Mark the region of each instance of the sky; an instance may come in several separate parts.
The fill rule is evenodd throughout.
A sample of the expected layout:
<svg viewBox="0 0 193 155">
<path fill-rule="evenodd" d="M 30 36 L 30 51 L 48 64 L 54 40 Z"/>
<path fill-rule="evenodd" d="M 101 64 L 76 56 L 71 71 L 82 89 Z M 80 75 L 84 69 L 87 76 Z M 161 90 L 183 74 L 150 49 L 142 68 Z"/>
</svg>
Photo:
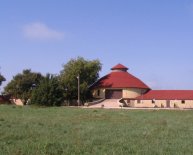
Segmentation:
<svg viewBox="0 0 193 155">
<path fill-rule="evenodd" d="M 88 60 L 100 59 L 102 65 L 102 69 L 100 73 L 100 77 L 105 75 L 110 72 L 110 68 L 120 63 L 128 67 L 130 73 L 137 77 L 153 89 L 193 89 L 193 0 L 26 0 L 2 0 L 0 6 L 0 72 L 8 80 L 1 86 L 1 90 L 17 73 L 21 73 L 23 69 L 30 69 L 35 72 L 59 74 L 62 69 L 62 65 L 67 63 L 71 59 L 80 56 Z"/>
</svg>

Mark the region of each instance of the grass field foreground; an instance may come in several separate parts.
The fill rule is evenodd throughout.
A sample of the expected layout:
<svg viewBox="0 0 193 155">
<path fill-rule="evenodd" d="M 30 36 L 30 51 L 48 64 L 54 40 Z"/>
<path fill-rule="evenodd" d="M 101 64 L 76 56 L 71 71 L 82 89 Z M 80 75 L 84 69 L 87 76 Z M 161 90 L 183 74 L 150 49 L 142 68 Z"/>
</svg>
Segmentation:
<svg viewBox="0 0 193 155">
<path fill-rule="evenodd" d="M 44 108 L 27 106 L 23 107 L 0 105 L 0 154 L 5 155 L 41 155 L 80 154 L 96 154 L 100 155 L 143 154 L 151 155 L 176 154 L 193 154 L 193 111 L 157 110 L 118 110 L 96 109 L 88 109 L 76 108 L 62 107 Z"/>
</svg>

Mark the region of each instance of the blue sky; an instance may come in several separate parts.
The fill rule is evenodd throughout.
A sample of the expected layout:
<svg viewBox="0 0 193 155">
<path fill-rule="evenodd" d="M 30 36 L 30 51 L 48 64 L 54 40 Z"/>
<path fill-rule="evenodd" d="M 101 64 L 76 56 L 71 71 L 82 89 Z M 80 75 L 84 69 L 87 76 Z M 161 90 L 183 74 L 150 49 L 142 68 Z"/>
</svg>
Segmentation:
<svg viewBox="0 0 193 155">
<path fill-rule="evenodd" d="M 29 68 L 36 72 L 58 74 L 62 68 L 62 64 L 67 63 L 70 59 L 80 56 L 90 60 L 94 59 L 98 59 L 102 62 L 103 66 L 100 76 L 107 74 L 112 66 L 121 63 L 130 68 L 129 72 L 141 79 L 147 84 L 154 89 L 193 89 L 193 0 L 94 0 L 48 0 L 44 1 L 36 0 L 3 0 L 0 6 L 0 65 L 1 67 L 0 72 L 5 76 L 7 80 L 3 85 L 0 90 L 11 80 L 13 76 L 25 69 Z"/>
</svg>

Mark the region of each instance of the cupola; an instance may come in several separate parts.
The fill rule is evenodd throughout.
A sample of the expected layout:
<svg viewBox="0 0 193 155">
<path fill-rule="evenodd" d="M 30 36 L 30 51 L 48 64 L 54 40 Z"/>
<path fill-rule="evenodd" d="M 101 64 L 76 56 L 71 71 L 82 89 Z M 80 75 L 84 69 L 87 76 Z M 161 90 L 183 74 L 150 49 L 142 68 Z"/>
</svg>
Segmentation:
<svg viewBox="0 0 193 155">
<path fill-rule="evenodd" d="M 120 64 L 118 64 L 110 69 L 113 71 L 114 72 L 120 71 L 127 72 L 128 68 L 123 65 L 119 63 Z"/>
</svg>

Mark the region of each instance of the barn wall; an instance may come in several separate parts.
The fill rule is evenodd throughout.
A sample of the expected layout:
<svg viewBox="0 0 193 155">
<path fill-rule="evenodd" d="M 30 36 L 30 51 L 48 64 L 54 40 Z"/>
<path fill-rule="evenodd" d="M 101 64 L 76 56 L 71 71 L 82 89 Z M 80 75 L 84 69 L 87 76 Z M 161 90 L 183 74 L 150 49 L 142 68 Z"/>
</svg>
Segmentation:
<svg viewBox="0 0 193 155">
<path fill-rule="evenodd" d="M 162 108 L 167 108 L 167 100 L 155 100 L 155 103 L 152 103 L 152 100 L 141 100 L 139 104 L 137 100 L 132 101 L 135 102 L 132 105 L 132 107 L 140 107 L 138 108 L 143 107 L 151 108 L 155 107 Z M 182 103 L 182 100 L 170 100 L 170 108 L 193 108 L 193 100 L 185 100 L 185 103 Z"/>
<path fill-rule="evenodd" d="M 147 90 L 147 89 L 133 88 L 124 88 L 123 91 L 123 98 L 134 98 L 140 96 L 146 92 Z"/>
<path fill-rule="evenodd" d="M 123 94 L 122 98 L 134 98 L 140 96 L 142 95 L 140 94 L 144 94 L 147 90 L 148 89 L 133 88 L 106 88 L 109 89 L 113 89 L 111 90 L 115 89 L 118 90 L 116 89 L 121 89 L 123 90 Z M 94 98 L 105 98 L 105 88 L 100 89 L 100 88 L 98 89 L 94 89 L 93 92 L 93 94 L 92 92 Z M 100 95 L 98 95 L 98 90 L 100 90 Z"/>
<path fill-rule="evenodd" d="M 193 100 L 185 100 L 185 103 L 182 103 L 182 100 L 172 100 L 171 103 L 171 107 L 182 108 L 193 108 Z"/>
<path fill-rule="evenodd" d="M 147 107 L 148 108 L 152 108 L 156 105 L 152 104 L 152 101 L 150 100 L 140 100 L 140 104 L 137 99 L 136 101 L 135 99 L 133 106 L 137 108 L 142 108 Z"/>
<path fill-rule="evenodd" d="M 97 89 L 93 90 L 93 94 L 92 92 L 94 98 L 105 98 L 105 89 Z M 98 96 L 98 91 L 100 91 L 100 92 Z"/>
</svg>

